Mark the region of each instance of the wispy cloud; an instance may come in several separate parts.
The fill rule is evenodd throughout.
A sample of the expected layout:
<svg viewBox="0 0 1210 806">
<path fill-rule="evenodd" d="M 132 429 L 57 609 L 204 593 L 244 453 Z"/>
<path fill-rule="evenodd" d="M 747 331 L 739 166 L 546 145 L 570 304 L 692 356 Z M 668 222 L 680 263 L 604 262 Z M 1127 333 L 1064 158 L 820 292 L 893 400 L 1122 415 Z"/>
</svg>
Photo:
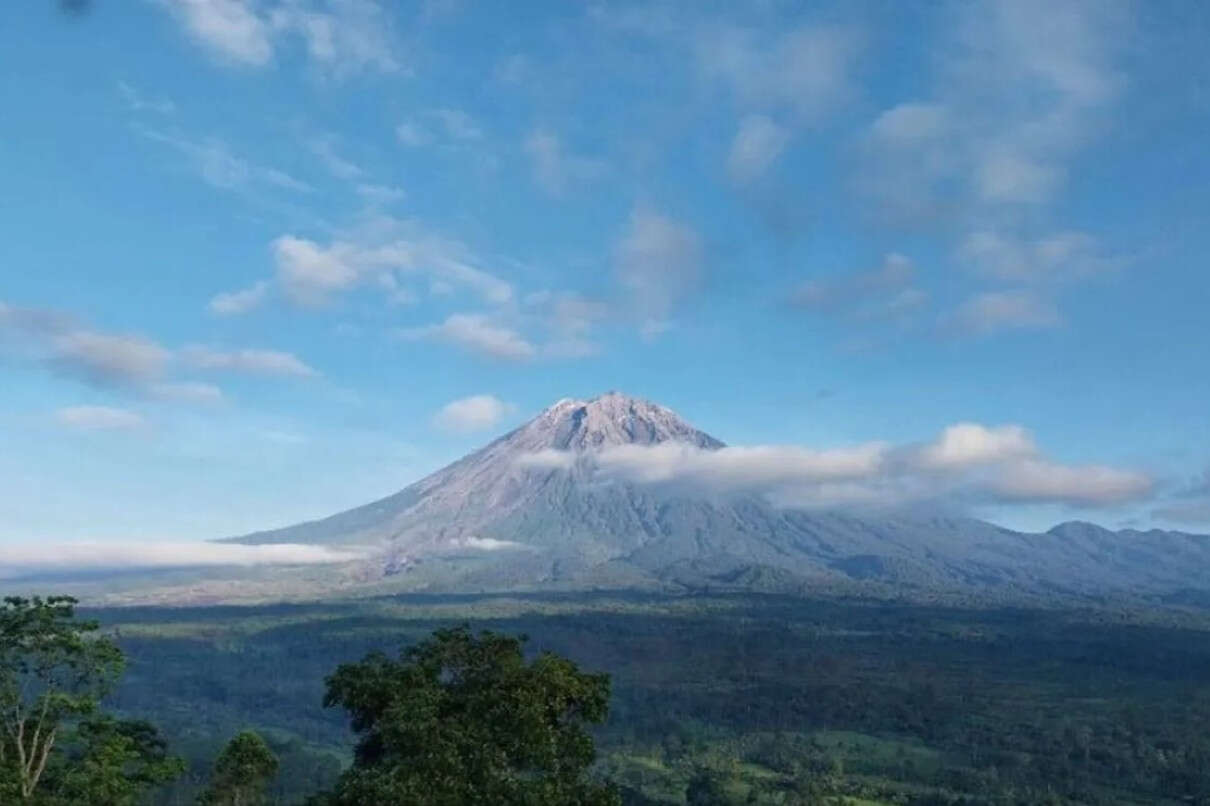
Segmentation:
<svg viewBox="0 0 1210 806">
<path fill-rule="evenodd" d="M 431 340 L 447 343 L 488 358 L 510 361 L 527 361 L 537 356 L 539 350 L 518 331 L 506 325 L 493 321 L 490 317 L 480 314 L 452 314 L 439 324 L 397 330 L 397 336 L 406 341 Z"/>
<path fill-rule="evenodd" d="M 464 110 L 451 107 L 427 109 L 415 117 L 400 122 L 395 129 L 396 138 L 400 144 L 412 148 L 418 148 L 431 145 L 439 145 L 457 148 L 465 148 L 485 139 L 485 133 L 479 122 L 470 114 Z"/>
<path fill-rule="evenodd" d="M 82 405 L 60 408 L 54 413 L 55 419 L 59 424 L 72 429 L 83 431 L 128 431 L 140 428 L 145 424 L 144 418 L 136 412 L 120 408 L 105 406 Z"/>
<path fill-rule="evenodd" d="M 987 0 L 962 6 L 939 65 L 933 97 L 905 101 L 882 112 L 869 129 L 864 180 L 877 201 L 895 215 L 911 217 L 961 213 L 971 205 L 1036 205 L 1050 202 L 1066 183 L 1068 161 L 1097 134 L 1104 114 L 1118 96 L 1124 81 L 1114 62 L 1128 28 L 1123 4 L 1065 0 L 1056 4 L 1039 0 Z"/>
<path fill-rule="evenodd" d="M 197 369 L 231 371 L 265 375 L 300 376 L 315 375 L 315 371 L 290 353 L 259 349 L 223 351 L 196 345 L 174 351 L 144 336 L 106 332 L 90 326 L 65 313 L 42 309 L 19 308 L 0 302 L 0 348 L 6 348 L 21 358 L 43 365 L 52 371 L 96 386 L 115 388 L 166 399 L 212 402 L 221 397 L 221 391 L 210 385 L 167 378 L 171 371 L 181 365 Z"/>
<path fill-rule="evenodd" d="M 786 147 L 790 139 L 790 132 L 765 115 L 749 115 L 740 122 L 739 128 L 731 145 L 727 163 L 727 172 L 731 179 L 738 184 L 746 184 L 761 178 L 777 160 Z"/>
<path fill-rule="evenodd" d="M 344 180 L 354 180 L 363 176 L 365 172 L 360 166 L 341 155 L 338 151 L 336 138 L 331 135 L 324 135 L 311 138 L 307 143 L 308 148 L 334 177 Z"/>
<path fill-rule="evenodd" d="M 1082 151 L 1100 137 L 1127 82 L 1117 63 L 1132 29 L 1126 3 L 1079 0 L 984 0 L 959 6 L 941 36 L 931 89 L 879 112 L 861 138 L 858 185 L 884 218 L 928 229 L 947 239 L 958 233 L 952 252 L 955 264 L 986 283 L 1011 283 L 1016 289 L 994 288 L 973 297 L 945 317 L 953 331 L 981 335 L 1007 329 L 1051 327 L 1060 320 L 1054 286 L 1094 277 L 1123 265 L 1092 233 L 1043 224 L 1054 217 L 1035 213 L 1057 202 L 1073 179 L 1071 171 Z"/>
<path fill-rule="evenodd" d="M 375 285 L 390 295 L 399 293 L 400 285 L 417 276 L 428 280 L 431 288 L 466 289 L 492 305 L 505 304 L 513 298 L 513 286 L 479 266 L 480 258 L 463 244 L 425 232 L 415 223 L 381 217 L 377 233 L 352 233 L 354 240 L 338 240 L 326 245 L 292 235 L 283 235 L 272 243 L 277 282 L 289 299 L 301 305 L 318 306 L 328 303 L 332 298 L 362 285 Z"/>
<path fill-rule="evenodd" d="M 318 372 L 291 353 L 264 349 L 242 349 L 227 351 L 198 346 L 190 346 L 181 350 L 180 355 L 183 362 L 199 370 L 216 371 L 227 371 L 258 375 L 293 377 L 315 377 Z"/>
<path fill-rule="evenodd" d="M 219 293 L 212 298 L 208 304 L 208 309 L 215 314 L 226 316 L 246 313 L 260 306 L 266 297 L 269 290 L 269 283 L 265 281 L 259 281 L 246 288 L 235 291 Z"/>
<path fill-rule="evenodd" d="M 916 268 L 912 259 L 897 253 L 888 253 L 878 268 L 838 276 L 815 278 L 804 282 L 793 291 L 789 300 L 793 306 L 804 310 L 866 322 L 880 320 L 904 320 L 927 303 L 927 294 L 916 285 Z"/>
<path fill-rule="evenodd" d="M 955 335 L 985 336 L 1003 331 L 1049 329 L 1059 326 L 1063 320 L 1055 304 L 1046 298 L 1027 290 L 983 292 L 967 299 L 941 321 L 943 330 Z"/>
<path fill-rule="evenodd" d="M 174 102 L 166 98 L 155 99 L 145 95 L 132 85 L 124 81 L 119 81 L 117 85 L 119 93 L 128 110 L 136 113 L 151 112 L 163 115 L 172 114 L 176 109 Z"/>
<path fill-rule="evenodd" d="M 806 26 L 787 31 L 762 31 L 730 25 L 702 27 L 697 37 L 697 63 L 701 75 L 729 90 L 736 104 L 743 109 L 786 113 L 798 124 L 811 124 L 853 96 L 855 92 L 852 70 L 861 48 L 861 39 L 852 29 L 827 26 Z"/>
<path fill-rule="evenodd" d="M 169 146 L 187 158 L 190 165 L 202 180 L 213 187 L 225 190 L 244 191 L 259 189 L 273 189 L 304 193 L 310 193 L 315 189 L 309 184 L 277 168 L 259 164 L 237 155 L 228 144 L 217 138 L 199 140 L 180 134 L 165 132 L 137 126 L 136 131 L 148 139 Z"/>
<path fill-rule="evenodd" d="M 534 178 L 539 187 L 551 196 L 561 196 L 569 189 L 600 176 L 605 171 L 605 164 L 602 160 L 594 159 L 570 153 L 557 135 L 545 130 L 535 130 L 524 141 L 524 151 L 530 160 Z"/>
<path fill-rule="evenodd" d="M 1079 231 L 1056 232 L 1034 239 L 1009 236 L 997 231 L 979 230 L 971 233 L 960 243 L 957 254 L 959 258 L 987 277 L 1010 282 L 1041 284 L 1054 284 L 1083 279 L 1105 273 L 1121 266 L 1122 260 L 1105 256 L 1096 238 L 1088 233 Z"/>
<path fill-rule="evenodd" d="M 1152 512 L 1152 516 L 1173 522 L 1187 524 L 1210 524 L 1210 466 L 1180 488 Z"/>
<path fill-rule="evenodd" d="M 687 225 L 650 210 L 636 209 L 631 215 L 628 228 L 616 244 L 614 258 L 617 280 L 630 296 L 631 304 L 639 316 L 642 333 L 652 337 L 666 328 L 669 317 L 678 303 L 697 290 L 701 284 L 703 268 L 703 246 L 697 232 Z"/>
</svg>

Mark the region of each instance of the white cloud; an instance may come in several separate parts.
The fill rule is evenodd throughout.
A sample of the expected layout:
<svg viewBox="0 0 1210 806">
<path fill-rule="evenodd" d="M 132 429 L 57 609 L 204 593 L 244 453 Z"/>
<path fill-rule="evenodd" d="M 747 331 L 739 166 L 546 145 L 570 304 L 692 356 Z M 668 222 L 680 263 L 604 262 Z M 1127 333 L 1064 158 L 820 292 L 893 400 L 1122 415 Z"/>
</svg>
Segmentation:
<svg viewBox="0 0 1210 806">
<path fill-rule="evenodd" d="M 976 295 L 963 302 L 942 324 L 952 332 L 980 336 L 1008 330 L 1050 329 L 1062 323 L 1062 318 L 1052 302 L 1029 290 L 987 292 Z"/>
<path fill-rule="evenodd" d="M 621 285 L 630 293 L 634 308 L 640 315 L 643 332 L 655 335 L 663 329 L 674 306 L 699 287 L 702 271 L 702 246 L 700 238 L 692 228 L 652 211 L 636 210 L 631 215 L 629 227 L 615 248 L 615 271 Z"/>
<path fill-rule="evenodd" d="M 276 3 L 250 0 L 163 0 L 162 4 L 171 10 L 191 37 L 222 61 L 252 67 L 268 65 L 283 40 L 294 37 L 301 41 L 312 66 L 337 77 L 371 69 L 391 73 L 400 69 L 389 18 L 380 5 L 372 0 L 331 0 L 323 4 L 306 0 L 280 0 Z"/>
<path fill-rule="evenodd" d="M 576 454 L 572 452 L 553 449 L 544 449 L 518 456 L 516 462 L 517 467 L 524 470 L 546 471 L 553 470 L 568 470 L 576 464 Z"/>
<path fill-rule="evenodd" d="M 899 215 L 930 215 L 947 206 L 955 213 L 966 212 L 966 205 L 1039 205 L 1051 201 L 1066 183 L 1068 161 L 1097 134 L 1104 114 L 1117 97 L 1123 81 L 1113 62 L 1129 27 L 1121 3 L 1078 0 L 987 0 L 963 6 L 946 45 L 932 99 L 908 101 L 884 111 L 870 127 L 865 180 L 875 198 Z"/>
<path fill-rule="evenodd" d="M 959 6 L 939 44 L 931 88 L 921 96 L 883 110 L 861 139 L 858 185 L 895 224 L 926 225 L 947 236 L 961 232 L 954 253 L 957 262 L 982 278 L 1028 286 L 1085 279 L 1122 265 L 1122 260 L 1106 256 L 1093 234 L 1041 228 L 1047 217 L 1027 212 L 1054 204 L 1067 187 L 1080 153 L 1103 134 L 1125 82 L 1117 62 L 1133 29 L 1126 3 L 1115 0 L 980 0 Z M 952 329 L 984 335 L 1005 329 L 1053 327 L 1061 318 L 1053 298 L 1029 290 L 992 292 L 973 297 L 947 318 Z"/>
<path fill-rule="evenodd" d="M 183 364 L 197 368 L 285 376 L 307 376 L 317 373 L 292 354 L 268 350 L 244 349 L 221 351 L 203 346 L 193 346 L 172 350 L 142 336 L 108 333 L 85 326 L 72 317 L 55 311 L 14 307 L 0 302 L 0 349 L 10 347 L 19 358 L 41 364 L 58 373 L 99 386 L 111 387 L 164 399 L 194 402 L 216 402 L 222 399 L 222 391 L 212 384 L 173 380 L 169 377 L 171 370 Z"/>
<path fill-rule="evenodd" d="M 235 154 L 228 144 L 217 138 L 199 140 L 181 134 L 158 131 L 142 127 L 136 127 L 136 131 L 149 139 L 169 146 L 184 155 L 203 181 L 212 186 L 224 190 L 247 192 L 259 188 L 273 188 L 307 194 L 315 189 L 311 185 L 279 169 L 258 164 Z"/>
<path fill-rule="evenodd" d="M 296 303 L 304 305 L 318 305 L 327 302 L 331 294 L 352 288 L 360 279 L 360 271 L 356 263 L 356 249 L 348 244 L 337 243 L 326 249 L 312 241 L 288 235 L 277 238 L 272 244 L 277 278 L 287 296 Z"/>
<path fill-rule="evenodd" d="M 427 276 L 432 290 L 462 288 L 471 291 L 490 304 L 502 305 L 514 297 L 511 285 L 476 265 L 479 259 L 462 244 L 419 231 L 414 222 L 400 222 L 383 215 L 379 223 L 386 233 L 355 233 L 359 241 L 335 241 L 326 246 L 291 235 L 280 236 L 272 245 L 276 267 L 276 277 L 287 297 L 298 304 L 312 306 L 324 305 L 334 296 L 364 284 L 374 283 L 394 297 L 400 293 L 400 281 L 411 275 Z"/>
<path fill-rule="evenodd" d="M 105 406 L 92 406 L 84 405 L 61 408 L 55 412 L 55 418 L 60 424 L 77 430 L 92 431 L 132 430 L 142 427 L 145 422 L 142 416 L 130 410 Z"/>
<path fill-rule="evenodd" d="M 21 357 L 40 362 L 58 372 L 98 385 L 135 387 L 144 384 L 162 374 L 173 356 L 170 352 L 155 342 L 138 335 L 107 333 L 88 327 L 70 316 L 57 311 L 16 307 L 0 302 L 0 347 L 7 345 Z"/>
<path fill-rule="evenodd" d="M 1077 231 L 1059 231 L 1034 240 L 1011 236 L 991 230 L 979 230 L 969 234 L 959 246 L 957 256 L 982 274 L 996 279 L 1015 282 L 1052 283 L 1080 279 L 1102 273 L 1117 266 L 1121 262 L 1102 256 L 1097 239 L 1088 233 Z"/>
<path fill-rule="evenodd" d="M 947 427 L 936 441 L 926 446 L 920 453 L 920 460 L 924 467 L 945 469 L 987 464 L 1005 460 L 1036 456 L 1037 448 L 1032 437 L 1026 429 L 1016 425 L 989 427 L 974 423 L 960 423 Z"/>
<path fill-rule="evenodd" d="M 199 542 L 151 542 L 105 541 L 61 543 L 6 544 L 0 560 L 0 577 L 8 578 L 39 573 L 68 573 L 93 570 L 175 568 L 219 566 L 303 565 L 352 562 L 366 557 L 366 552 L 356 549 L 337 549 L 315 545 L 293 544 L 249 545 Z"/>
<path fill-rule="evenodd" d="M 727 170 L 731 179 L 738 184 L 746 184 L 760 178 L 777 161 L 790 139 L 789 131 L 764 115 L 751 115 L 744 118 L 732 143 L 727 163 Z"/>
<path fill-rule="evenodd" d="M 488 317 L 478 314 L 451 314 L 443 323 L 416 328 L 398 330 L 399 337 L 408 340 L 433 340 L 447 343 L 486 357 L 510 361 L 527 361 L 538 355 L 536 347 L 514 329 L 494 322 Z"/>
<path fill-rule="evenodd" d="M 523 146 L 525 152 L 530 159 L 535 181 L 544 191 L 553 196 L 560 196 L 573 186 L 592 179 L 605 172 L 605 164 L 601 161 L 569 153 L 558 136 L 548 131 L 536 130 L 527 137 Z"/>
<path fill-rule="evenodd" d="M 730 89 L 738 104 L 747 109 L 783 110 L 801 123 L 810 123 L 832 110 L 852 94 L 851 72 L 861 45 L 852 31 L 833 27 L 805 27 L 772 35 L 763 35 L 751 30 L 735 27 L 720 27 L 704 31 L 699 37 L 697 45 L 699 70 L 707 79 L 719 82 Z"/>
<path fill-rule="evenodd" d="M 247 288 L 236 291 L 219 293 L 209 301 L 208 308 L 212 313 L 220 315 L 236 315 L 248 312 L 259 306 L 265 298 L 269 289 L 269 283 L 265 281 L 260 281 Z"/>
<path fill-rule="evenodd" d="M 53 335 L 49 341 L 52 363 L 91 382 L 101 384 L 135 384 L 144 382 L 161 374 L 172 356 L 169 352 L 154 342 L 139 336 L 111 334 L 83 329 L 72 329 Z"/>
<path fill-rule="evenodd" d="M 165 5 L 174 11 L 191 36 L 224 60 L 253 66 L 266 64 L 272 58 L 273 48 L 270 40 L 271 30 L 267 23 L 258 16 L 253 5 L 245 0 L 165 0 Z"/>
<path fill-rule="evenodd" d="M 514 410 L 513 406 L 491 395 L 476 395 L 448 402 L 433 417 L 433 424 L 441 429 L 461 434 L 471 433 L 494 428 Z"/>
<path fill-rule="evenodd" d="M 313 377 L 319 373 L 291 353 L 264 349 L 241 349 L 230 351 L 225 351 L 199 346 L 185 347 L 181 352 L 182 361 L 200 370 L 212 370 L 231 371 L 250 374 L 295 377 Z"/>
<path fill-rule="evenodd" d="M 579 453 L 545 450 L 519 458 L 517 465 L 523 470 L 542 472 L 573 470 L 598 478 L 640 484 L 682 485 L 719 494 L 757 493 L 782 506 L 797 507 L 893 506 L 942 500 L 970 504 L 1060 503 L 1076 507 L 1110 506 L 1142 499 L 1152 491 L 1152 480 L 1143 473 L 1096 465 L 1065 465 L 1043 456 L 1027 431 L 1016 425 L 990 427 L 974 423 L 959 423 L 944 430 L 936 439 L 923 445 L 894 446 L 880 441 L 823 450 L 784 445 L 732 446 L 711 450 L 680 443 L 619 446 Z"/>
</svg>

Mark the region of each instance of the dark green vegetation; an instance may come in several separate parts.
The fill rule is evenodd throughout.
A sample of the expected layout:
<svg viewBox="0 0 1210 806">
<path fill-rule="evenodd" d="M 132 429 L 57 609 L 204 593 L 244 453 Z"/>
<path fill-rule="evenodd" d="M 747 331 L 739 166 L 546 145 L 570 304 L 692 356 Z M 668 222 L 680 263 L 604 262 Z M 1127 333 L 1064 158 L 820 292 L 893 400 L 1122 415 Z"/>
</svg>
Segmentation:
<svg viewBox="0 0 1210 806">
<path fill-rule="evenodd" d="M 330 605 L 114 610 L 96 613 L 132 660 L 115 703 L 125 711 L 151 716 L 190 763 L 190 772 L 160 802 L 190 804 L 227 737 L 256 726 L 281 761 L 281 771 L 268 787 L 270 797 L 287 804 L 335 783 L 355 744 L 341 709 L 323 709 L 324 679 L 338 664 L 421 641 L 435 629 L 458 623 L 531 636 L 527 654 L 550 650 L 613 678 L 609 719 L 598 731 L 598 774 L 617 783 L 629 803 L 684 803 L 687 790 L 723 792 L 734 803 L 821 803 L 844 793 L 850 803 L 1208 803 L 1210 793 L 1210 617 L 1195 610 L 1016 610 L 749 596 L 666 598 L 604 595 L 571 597 L 400 597 Z"/>
<path fill-rule="evenodd" d="M 359 806 L 363 804 L 431 804 L 435 806 L 520 806 L 547 804 L 587 806 L 618 806 L 621 802 L 613 787 L 585 775 L 595 759 L 594 743 L 585 726 L 602 722 L 608 712 L 609 676 L 582 673 L 573 662 L 545 651 L 526 663 L 520 639 L 484 631 L 474 636 L 466 626 L 435 631 L 433 637 L 404 650 L 398 660 L 374 652 L 358 663 L 341 665 L 326 681 L 325 707 L 340 705 L 350 713 L 357 736 L 354 765 L 342 775 L 333 793 L 319 800 L 332 806 Z"/>
<path fill-rule="evenodd" d="M 209 785 L 199 799 L 199 806 L 258 806 L 269 801 L 266 790 L 269 781 L 277 774 L 279 766 L 278 760 L 261 736 L 253 731 L 241 731 L 224 748 L 216 760 Z"/>
<path fill-rule="evenodd" d="M 100 710 L 101 700 L 113 690 L 124 669 L 124 656 L 111 639 L 97 635 L 98 623 L 75 618 L 74 600 L 68 597 L 31 598 L 7 597 L 0 609 L 0 802 L 7 804 L 97 806 L 120 806 L 136 803 L 144 792 L 178 776 L 184 768 L 181 760 L 169 755 L 155 727 L 144 721 L 120 720 Z"/>
</svg>

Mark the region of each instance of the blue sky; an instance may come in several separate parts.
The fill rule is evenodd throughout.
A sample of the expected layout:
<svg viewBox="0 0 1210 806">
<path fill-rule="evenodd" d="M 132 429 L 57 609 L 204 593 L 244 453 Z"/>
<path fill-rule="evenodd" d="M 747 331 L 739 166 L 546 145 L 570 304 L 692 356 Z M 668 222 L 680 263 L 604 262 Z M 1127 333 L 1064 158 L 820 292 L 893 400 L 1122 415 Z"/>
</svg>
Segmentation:
<svg viewBox="0 0 1210 806">
<path fill-rule="evenodd" d="M 964 433 L 1031 458 L 1038 484 L 974 501 L 978 515 L 1028 529 L 1079 516 L 1110 525 L 1207 527 L 1210 522 L 1210 340 L 1207 336 L 1210 89 L 1210 12 L 1195 3 L 1033 2 L 750 4 L 475 3 L 278 0 L 99 1 L 74 14 L 47 0 L 8 11 L 0 28 L 0 170 L 6 190 L 0 198 L 0 540 L 212 538 L 324 515 L 394 491 L 561 398 L 618 389 L 666 404 L 727 443 L 843 450 L 877 441 L 896 447 L 945 443 L 944 433 Z M 983 432 L 943 432 L 956 423 L 983 423 Z"/>
</svg>

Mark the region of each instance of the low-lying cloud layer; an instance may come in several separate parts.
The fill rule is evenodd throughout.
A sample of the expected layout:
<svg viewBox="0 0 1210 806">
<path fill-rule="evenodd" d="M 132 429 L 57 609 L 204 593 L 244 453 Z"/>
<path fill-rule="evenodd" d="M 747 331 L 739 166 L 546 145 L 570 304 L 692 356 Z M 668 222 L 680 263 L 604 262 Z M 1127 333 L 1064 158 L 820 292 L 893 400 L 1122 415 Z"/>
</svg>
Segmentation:
<svg viewBox="0 0 1210 806">
<path fill-rule="evenodd" d="M 354 549 L 334 549 L 322 546 L 297 544 L 248 545 L 201 542 L 106 542 L 45 543 L 4 545 L 0 551 L 0 578 L 11 578 L 36 574 L 74 573 L 118 569 L 128 570 L 226 566 L 301 565 L 326 564 L 355 561 L 363 557 L 365 553 Z"/>
<path fill-rule="evenodd" d="M 821 450 L 785 445 L 729 446 L 714 451 L 671 441 L 655 445 L 622 445 L 583 455 L 550 450 L 523 456 L 519 466 L 532 470 L 566 470 L 578 466 L 598 477 L 642 484 L 677 484 L 717 493 L 760 493 L 780 505 L 797 507 L 891 506 L 930 501 L 993 504 L 1020 503 L 1060 503 L 1082 507 L 1105 507 L 1139 499 L 1151 493 L 1153 481 L 1143 473 L 1100 465 L 1066 465 L 1045 457 L 1027 430 L 1017 425 L 990 427 L 974 423 L 960 423 L 946 428 L 930 443 L 898 446 L 883 442 L 869 442 L 849 447 Z"/>
</svg>

